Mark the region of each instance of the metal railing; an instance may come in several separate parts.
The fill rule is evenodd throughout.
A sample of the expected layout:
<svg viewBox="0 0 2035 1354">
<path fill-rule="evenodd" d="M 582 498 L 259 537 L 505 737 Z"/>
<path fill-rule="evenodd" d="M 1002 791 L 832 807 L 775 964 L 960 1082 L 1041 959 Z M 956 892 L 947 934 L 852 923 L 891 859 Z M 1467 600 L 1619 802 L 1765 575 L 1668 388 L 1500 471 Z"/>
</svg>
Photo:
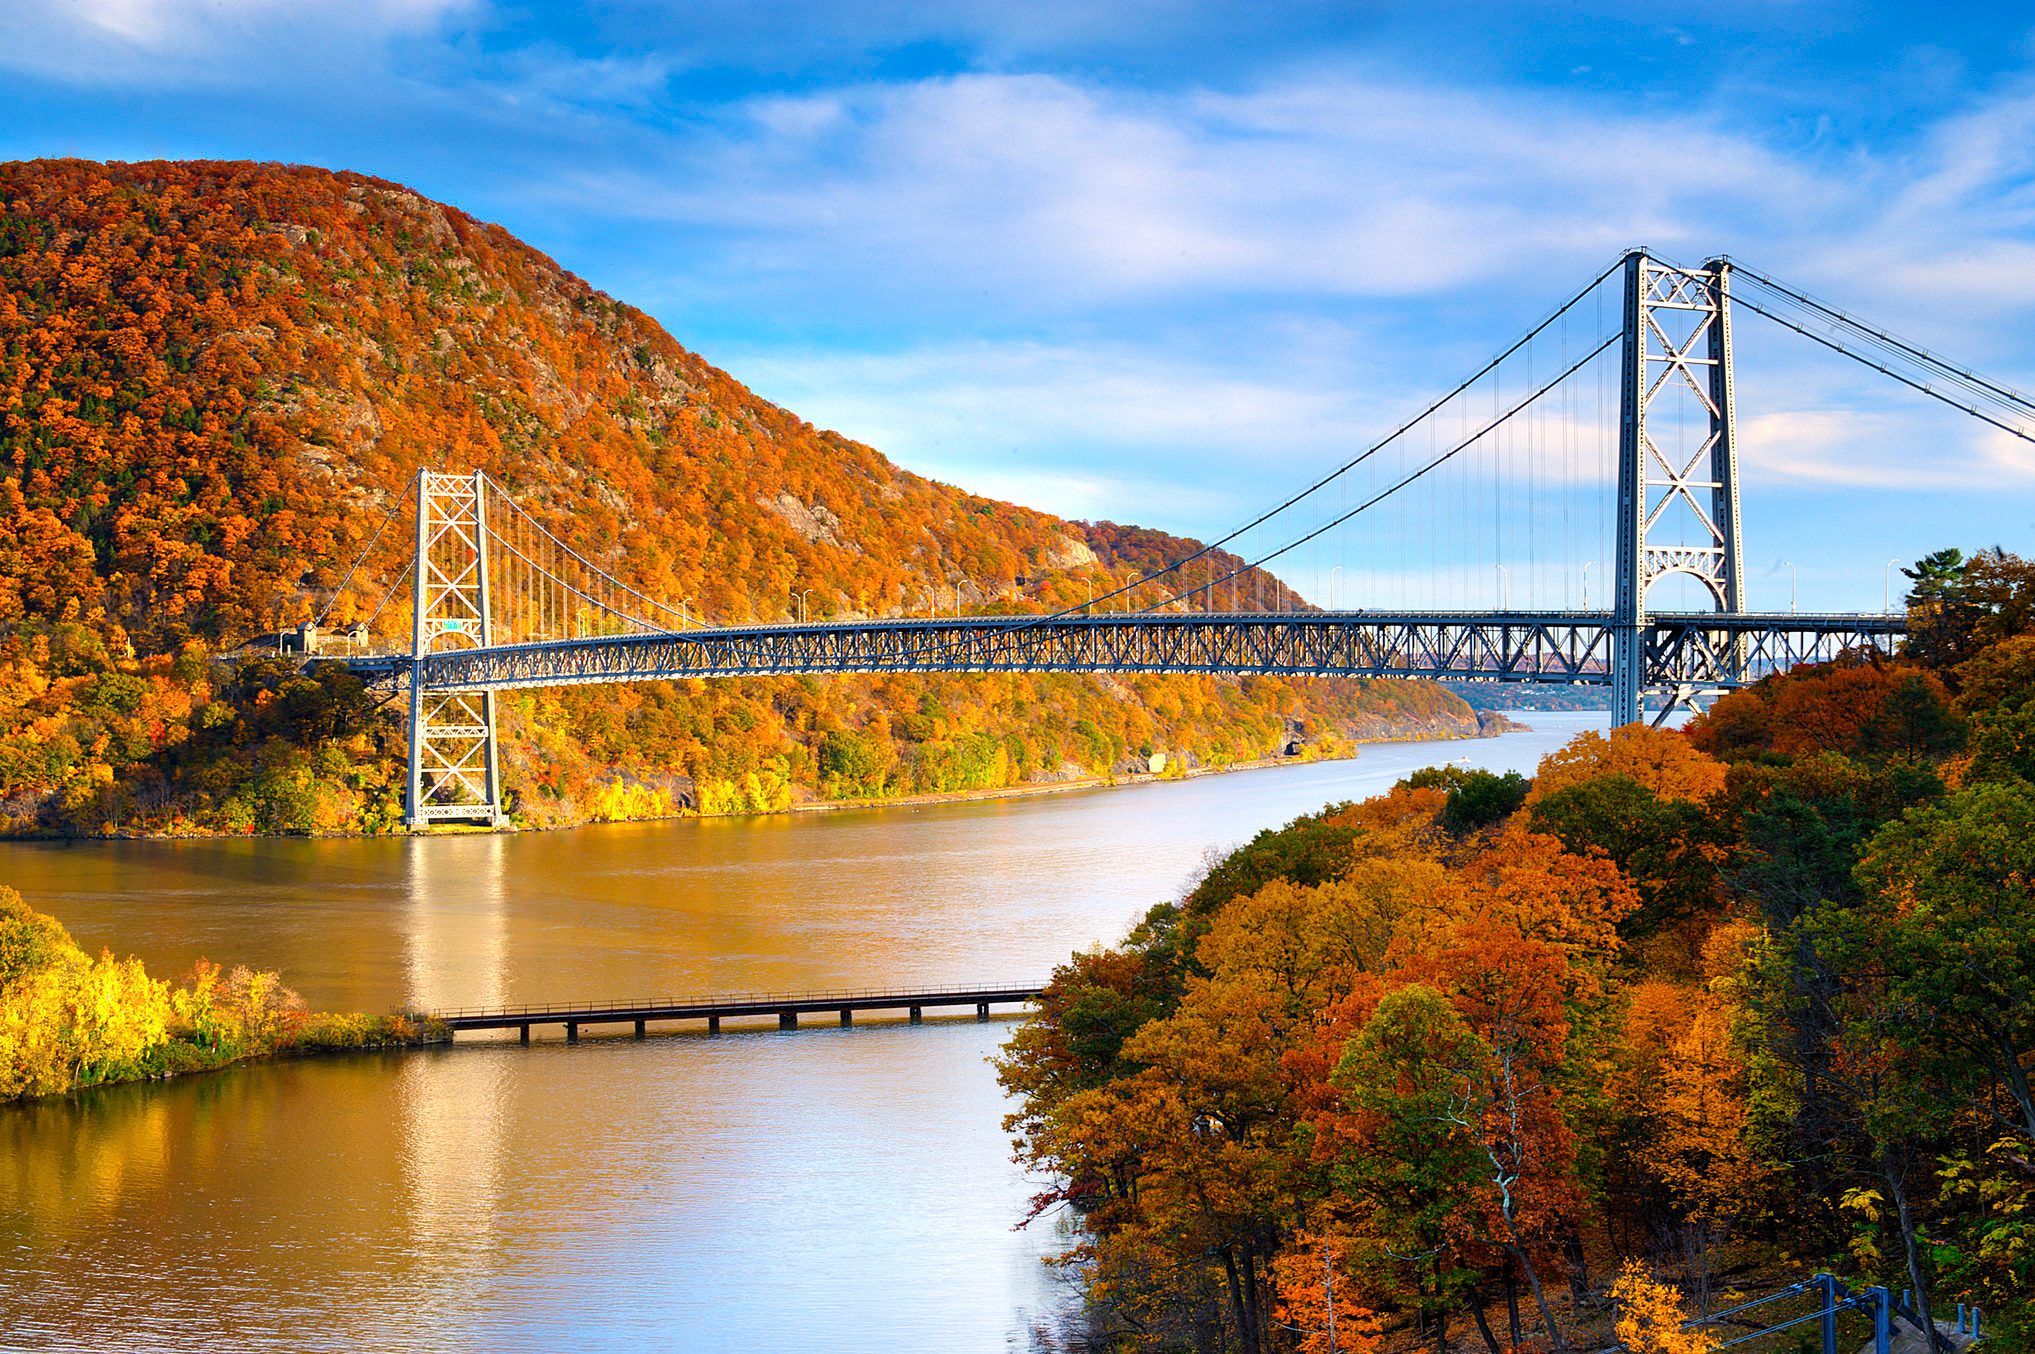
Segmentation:
<svg viewBox="0 0 2035 1354">
<path fill-rule="evenodd" d="M 634 1013 L 678 1009 L 705 1010 L 717 1007 L 762 1007 L 878 1001 L 896 1005 L 953 1003 L 957 1004 L 989 998 L 1004 1000 L 1030 999 L 1044 990 L 1044 982 L 1006 984 L 949 986 L 908 989 L 878 988 L 848 988 L 789 993 L 718 994 L 602 1002 L 595 1001 L 500 1007 L 465 1007 L 430 1011 L 431 1018 L 449 1021 L 484 1019 L 540 1019 L 590 1014 L 628 1016 Z"/>
</svg>

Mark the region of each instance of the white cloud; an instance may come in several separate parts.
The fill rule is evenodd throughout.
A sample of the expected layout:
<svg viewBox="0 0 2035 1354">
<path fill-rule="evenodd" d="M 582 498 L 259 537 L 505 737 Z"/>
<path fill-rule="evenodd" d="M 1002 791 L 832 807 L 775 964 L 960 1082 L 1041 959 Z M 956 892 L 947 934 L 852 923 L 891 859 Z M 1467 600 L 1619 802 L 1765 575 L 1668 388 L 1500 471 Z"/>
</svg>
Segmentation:
<svg viewBox="0 0 2035 1354">
<path fill-rule="evenodd" d="M 2035 304 L 2035 90 L 2025 80 L 1923 130 L 1910 150 L 1854 158 L 1848 165 L 1851 210 L 1770 247 L 1800 286 L 1820 287 L 1857 309 L 1871 309 L 1882 323 L 1927 341 L 1966 344 Z"/>
<path fill-rule="evenodd" d="M 1745 479 L 1752 484 L 1793 483 L 1851 488 L 1914 489 L 1941 491 L 2018 489 L 2035 482 L 2035 445 L 1953 414 L 1941 415 L 1922 409 L 1865 409 L 1842 406 L 1801 408 L 1762 413 L 1740 420 L 1741 462 Z"/>
<path fill-rule="evenodd" d="M 1177 523 L 1224 521 L 1287 482 L 1310 475 L 1346 451 L 1359 400 L 1323 370 L 1313 386 L 1289 369 L 1276 381 L 1258 369 L 1125 344 L 1054 345 L 1022 342 L 944 345 L 885 353 L 736 353 L 729 364 L 760 392 L 816 422 L 873 444 L 920 473 L 1066 515 Z M 1252 473 L 1247 491 L 1225 488 L 1240 466 Z"/>
<path fill-rule="evenodd" d="M 1834 189 L 1785 159 L 1696 118 L 1639 120 L 1573 110 L 1546 98 L 1432 89 L 1349 74 L 1273 81 L 1253 93 L 1129 93 L 1044 75 L 978 75 L 858 87 L 740 104 L 655 170 L 588 171 L 569 187 L 583 202 L 741 236 L 738 258 L 759 273 L 831 290 L 850 280 L 857 292 L 989 294 L 995 303 L 1076 308 L 1198 294 L 1405 296 L 1469 285 L 1507 273 L 1565 278 L 1642 237 L 1658 247 L 1700 251 L 1716 244 L 1709 225 L 1732 212 L 1787 218 L 1830 198 Z"/>
<path fill-rule="evenodd" d="M 0 11 L 0 67 L 91 86 L 177 87 L 260 83 L 288 73 L 320 72 L 326 79 L 344 79 L 350 59 L 392 38 L 435 33 L 451 15 L 474 8 L 480 0 L 210 0 L 205 5 L 176 0 L 13 0 Z"/>
</svg>

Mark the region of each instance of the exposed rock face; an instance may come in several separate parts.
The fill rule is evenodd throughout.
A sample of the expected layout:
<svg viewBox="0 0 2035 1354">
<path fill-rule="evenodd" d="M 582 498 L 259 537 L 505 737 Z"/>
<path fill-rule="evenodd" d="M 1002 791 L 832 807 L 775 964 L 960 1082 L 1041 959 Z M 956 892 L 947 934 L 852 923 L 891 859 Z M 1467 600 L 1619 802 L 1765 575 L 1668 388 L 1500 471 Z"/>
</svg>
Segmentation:
<svg viewBox="0 0 2035 1354">
<path fill-rule="evenodd" d="M 757 503 L 776 514 L 809 543 L 823 544 L 860 553 L 861 547 L 851 542 L 844 542 L 840 534 L 842 524 L 840 518 L 822 503 L 806 503 L 787 491 L 779 494 L 774 499 L 758 498 Z"/>
<path fill-rule="evenodd" d="M 1043 561 L 1053 569 L 1072 570 L 1098 563 L 1097 553 L 1083 540 L 1063 535 L 1047 548 Z"/>
</svg>

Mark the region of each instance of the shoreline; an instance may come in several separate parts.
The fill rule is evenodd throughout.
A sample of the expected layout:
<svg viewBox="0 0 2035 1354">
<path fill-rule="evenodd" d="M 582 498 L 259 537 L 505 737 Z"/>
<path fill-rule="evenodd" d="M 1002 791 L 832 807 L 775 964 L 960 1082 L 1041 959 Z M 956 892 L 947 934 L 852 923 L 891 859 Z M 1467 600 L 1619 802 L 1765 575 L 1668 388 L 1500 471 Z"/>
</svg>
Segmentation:
<svg viewBox="0 0 2035 1354">
<path fill-rule="evenodd" d="M 811 799 L 771 810 L 708 814 L 692 810 L 637 818 L 584 820 L 553 825 L 514 825 L 503 827 L 449 824 L 425 828 L 400 828 L 387 832 L 243 833 L 199 830 L 166 832 L 119 831 L 101 834 L 34 834 L 0 835 L 0 842 L 72 842 L 278 840 L 300 837 L 309 840 L 333 840 L 554 832 L 624 824 L 831 813 L 870 809 L 910 808 L 1098 789 L 1120 788 L 1247 771 L 1360 759 L 1364 747 L 1401 743 L 1478 741 L 1532 729 L 1530 725 L 1510 720 L 1504 712 L 1492 711 L 1506 723 L 1488 732 L 1481 721 L 1470 731 L 1451 733 L 1420 732 L 1350 741 L 1353 750 L 1347 754 L 1316 756 L 1270 756 L 1163 772 L 1096 775 L 999 787 L 850 800 Z"/>
<path fill-rule="evenodd" d="M 383 1017 L 322 1013 L 322 1019 L 367 1020 L 377 1024 L 376 1033 L 357 1042 L 321 1036 L 235 1052 L 228 1057 L 179 1039 L 164 1047 L 172 1050 L 167 1065 L 139 1068 L 129 1074 L 42 1092 L 0 1098 L 0 1110 L 62 1099 L 74 1099 L 108 1089 L 172 1081 L 215 1074 L 263 1063 L 374 1053 L 402 1053 L 453 1046 L 452 1032 L 434 1017 L 415 1013 Z"/>
<path fill-rule="evenodd" d="M 1132 773 L 1122 776 L 1091 776 L 986 789 L 935 792 L 879 799 L 851 800 L 813 800 L 764 814 L 686 815 L 677 816 L 708 818 L 756 816 L 932 806 L 951 803 L 1025 797 L 1091 789 L 1123 788 L 1265 769 L 1359 760 L 1364 747 L 1428 741 L 1441 742 L 1481 741 L 1510 732 L 1531 732 L 1530 725 L 1516 724 L 1491 734 L 1473 733 L 1450 736 L 1410 736 L 1362 740 L 1349 754 L 1326 756 L 1272 756 L 1158 773 Z M 664 821 L 668 818 L 617 821 Z"/>
</svg>

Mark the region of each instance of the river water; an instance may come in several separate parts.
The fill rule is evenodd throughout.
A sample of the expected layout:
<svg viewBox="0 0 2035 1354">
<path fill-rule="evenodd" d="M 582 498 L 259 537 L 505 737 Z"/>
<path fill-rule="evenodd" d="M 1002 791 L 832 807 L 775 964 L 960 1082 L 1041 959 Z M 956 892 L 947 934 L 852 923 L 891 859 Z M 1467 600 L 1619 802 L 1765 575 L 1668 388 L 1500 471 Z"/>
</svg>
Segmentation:
<svg viewBox="0 0 2035 1354">
<path fill-rule="evenodd" d="M 918 1025 L 867 1017 L 854 1029 L 728 1025 L 717 1040 L 697 1032 L 502 1043 L 267 1064 L 0 1110 L 0 1349 L 357 1350 L 982 1350 L 1050 1348 L 1077 1299 L 1040 1261 L 1069 1242 L 1051 1220 L 1018 1230 L 1033 1183 L 1010 1162 L 1002 1096 L 987 1062 L 1011 1026 L 970 1016 Z M 85 947 L 139 955 L 156 974 L 184 972 L 197 957 L 278 969 L 313 1008 L 374 1010 L 743 991 L 1037 980 L 1075 948 L 1115 940 L 1148 905 L 1180 895 L 1208 854 L 1330 802 L 1377 793 L 1414 768 L 1449 760 L 1530 772 L 1541 755 L 1603 714 L 1531 712 L 1532 731 L 1482 741 L 1372 745 L 1356 759 L 1102 790 L 914 808 L 598 827 L 560 833 L 432 839 L 0 845 L 0 879 L 64 921 Z"/>
</svg>

